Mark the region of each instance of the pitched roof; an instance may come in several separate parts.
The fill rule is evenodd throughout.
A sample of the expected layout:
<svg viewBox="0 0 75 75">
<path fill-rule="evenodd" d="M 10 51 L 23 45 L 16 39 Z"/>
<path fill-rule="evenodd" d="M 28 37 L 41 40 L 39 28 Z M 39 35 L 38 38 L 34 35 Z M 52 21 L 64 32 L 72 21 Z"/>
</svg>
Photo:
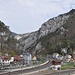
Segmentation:
<svg viewBox="0 0 75 75">
<path fill-rule="evenodd" d="M 23 60 L 23 58 L 19 56 L 15 56 L 14 59 L 15 61 L 19 61 Z"/>
<path fill-rule="evenodd" d="M 61 60 L 54 60 L 51 62 L 61 62 Z"/>
<path fill-rule="evenodd" d="M 12 58 L 9 56 L 6 56 L 2 57 L 2 60 L 10 60 Z"/>
</svg>

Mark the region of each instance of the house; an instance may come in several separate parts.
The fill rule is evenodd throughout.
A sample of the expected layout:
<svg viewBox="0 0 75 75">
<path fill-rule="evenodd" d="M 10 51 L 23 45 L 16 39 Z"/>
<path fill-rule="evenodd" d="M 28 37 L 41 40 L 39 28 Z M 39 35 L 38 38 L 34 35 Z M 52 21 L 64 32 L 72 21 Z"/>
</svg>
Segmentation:
<svg viewBox="0 0 75 75">
<path fill-rule="evenodd" d="M 1 66 L 3 61 L 2 60 L 2 53 L 0 53 L 0 64 Z"/>
<path fill-rule="evenodd" d="M 0 64 L 1 66 L 3 62 L 2 57 L 3 56 L 0 56 Z"/>
<path fill-rule="evenodd" d="M 14 57 L 10 57 L 12 58 L 8 61 L 10 62 L 13 62 L 14 61 Z"/>
<path fill-rule="evenodd" d="M 10 63 L 14 61 L 14 57 L 6 56 L 1 56 L 0 59 L 0 64 L 3 65 L 10 65 Z"/>
<path fill-rule="evenodd" d="M 64 56 L 60 55 L 56 58 L 59 60 L 63 60 L 63 57 Z"/>
<path fill-rule="evenodd" d="M 64 56 L 64 60 L 65 62 L 69 62 L 70 61 L 72 56 L 67 54 L 67 55 Z"/>
<path fill-rule="evenodd" d="M 37 62 L 37 58 L 38 57 L 34 56 L 32 58 L 32 63 L 36 63 Z"/>
<path fill-rule="evenodd" d="M 7 55 L 5 56 L 0 56 L 0 62 L 1 66 L 0 67 L 3 66 L 5 67 L 10 66 L 12 67 L 13 66 L 17 67 L 18 66 L 24 65 L 24 60 L 22 56 L 20 56 L 16 55 L 15 57 L 11 57 Z"/>
<path fill-rule="evenodd" d="M 17 55 L 14 57 L 14 61 L 16 65 L 21 65 L 22 64 L 24 60 L 23 57 Z"/>
<path fill-rule="evenodd" d="M 27 51 L 23 53 L 24 60 L 26 64 L 30 65 L 31 64 L 32 56 L 29 52 L 27 52 Z"/>
<path fill-rule="evenodd" d="M 52 60 L 52 64 L 51 69 L 54 70 L 59 70 L 61 67 L 61 60 Z"/>
<path fill-rule="evenodd" d="M 9 65 L 10 64 L 9 60 L 12 58 L 8 56 L 4 56 L 3 58 L 2 56 L 2 61 L 4 65 Z"/>
<path fill-rule="evenodd" d="M 24 65 L 24 60 L 22 56 L 17 55 L 13 57 L 11 57 L 11 60 L 9 60 L 10 62 L 11 69 L 14 65 L 14 67 L 18 67 Z M 12 62 L 12 60 L 13 60 L 13 61 Z"/>
<path fill-rule="evenodd" d="M 59 54 L 57 53 L 53 53 L 53 58 L 56 59 L 58 58 Z"/>
<path fill-rule="evenodd" d="M 36 61 L 37 59 L 36 55 L 35 57 L 34 55 L 32 58 L 32 61 Z"/>
<path fill-rule="evenodd" d="M 67 48 L 61 48 L 61 52 L 63 52 L 63 53 L 67 54 Z"/>
</svg>

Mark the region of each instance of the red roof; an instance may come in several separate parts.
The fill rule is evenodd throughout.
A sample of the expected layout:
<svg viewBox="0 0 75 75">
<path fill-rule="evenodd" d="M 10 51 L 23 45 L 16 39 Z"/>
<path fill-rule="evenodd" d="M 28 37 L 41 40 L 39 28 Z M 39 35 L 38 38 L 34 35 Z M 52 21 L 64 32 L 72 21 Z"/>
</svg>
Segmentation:
<svg viewBox="0 0 75 75">
<path fill-rule="evenodd" d="M 51 62 L 61 62 L 61 60 L 54 60 Z"/>
<path fill-rule="evenodd" d="M 23 60 L 22 57 L 18 56 L 15 56 L 14 59 L 15 61 L 19 61 Z"/>
<path fill-rule="evenodd" d="M 1 59 L 4 60 L 10 60 L 11 57 L 7 56 L 5 56 Z"/>
<path fill-rule="evenodd" d="M 61 60 L 53 60 L 52 63 L 52 65 L 60 65 L 61 64 Z"/>
</svg>

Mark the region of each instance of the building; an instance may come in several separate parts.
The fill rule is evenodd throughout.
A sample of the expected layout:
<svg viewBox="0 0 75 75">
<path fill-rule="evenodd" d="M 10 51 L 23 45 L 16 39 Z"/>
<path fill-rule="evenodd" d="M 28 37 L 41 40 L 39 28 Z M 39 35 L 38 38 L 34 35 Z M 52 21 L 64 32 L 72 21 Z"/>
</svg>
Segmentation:
<svg viewBox="0 0 75 75">
<path fill-rule="evenodd" d="M 57 59 L 59 60 L 63 60 L 63 56 L 61 55 L 59 55 Z"/>
<path fill-rule="evenodd" d="M 36 63 L 37 62 L 37 58 L 38 57 L 34 56 L 32 58 L 32 63 Z"/>
<path fill-rule="evenodd" d="M 72 56 L 67 54 L 67 55 L 64 56 L 64 62 L 69 62 L 70 61 Z"/>
<path fill-rule="evenodd" d="M 3 63 L 2 56 L 0 56 L 0 65 L 4 64 Z"/>
<path fill-rule="evenodd" d="M 59 70 L 61 67 L 61 60 L 52 60 L 52 67 L 51 65 L 52 70 Z"/>
<path fill-rule="evenodd" d="M 10 65 L 10 63 L 11 57 L 7 56 L 3 56 L 5 57 L 2 57 L 3 64 L 6 65 Z"/>
<path fill-rule="evenodd" d="M 53 53 L 53 58 L 56 59 L 58 58 L 59 54 L 57 53 Z"/>
<path fill-rule="evenodd" d="M 67 48 L 60 48 L 62 49 L 61 52 L 65 54 L 67 54 Z"/>
<path fill-rule="evenodd" d="M 14 57 L 14 61 L 15 65 L 21 65 L 25 62 L 24 61 L 23 57 L 17 55 L 17 56 Z"/>
<path fill-rule="evenodd" d="M 25 63 L 29 65 L 31 64 L 32 56 L 28 51 L 24 51 L 23 54 Z"/>
</svg>

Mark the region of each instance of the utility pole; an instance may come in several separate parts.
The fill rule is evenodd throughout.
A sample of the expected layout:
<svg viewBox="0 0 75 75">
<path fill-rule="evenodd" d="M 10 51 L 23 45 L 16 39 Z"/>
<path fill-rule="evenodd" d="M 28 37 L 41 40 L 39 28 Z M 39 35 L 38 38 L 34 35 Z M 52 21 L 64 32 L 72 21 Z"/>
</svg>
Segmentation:
<svg viewBox="0 0 75 75">
<path fill-rule="evenodd" d="M 69 68 L 69 75 L 70 75 L 70 66 Z M 70 62 L 71 61 L 67 62 L 70 63 Z"/>
<path fill-rule="evenodd" d="M 58 75 L 60 75 L 60 68 L 58 68 Z"/>
</svg>

